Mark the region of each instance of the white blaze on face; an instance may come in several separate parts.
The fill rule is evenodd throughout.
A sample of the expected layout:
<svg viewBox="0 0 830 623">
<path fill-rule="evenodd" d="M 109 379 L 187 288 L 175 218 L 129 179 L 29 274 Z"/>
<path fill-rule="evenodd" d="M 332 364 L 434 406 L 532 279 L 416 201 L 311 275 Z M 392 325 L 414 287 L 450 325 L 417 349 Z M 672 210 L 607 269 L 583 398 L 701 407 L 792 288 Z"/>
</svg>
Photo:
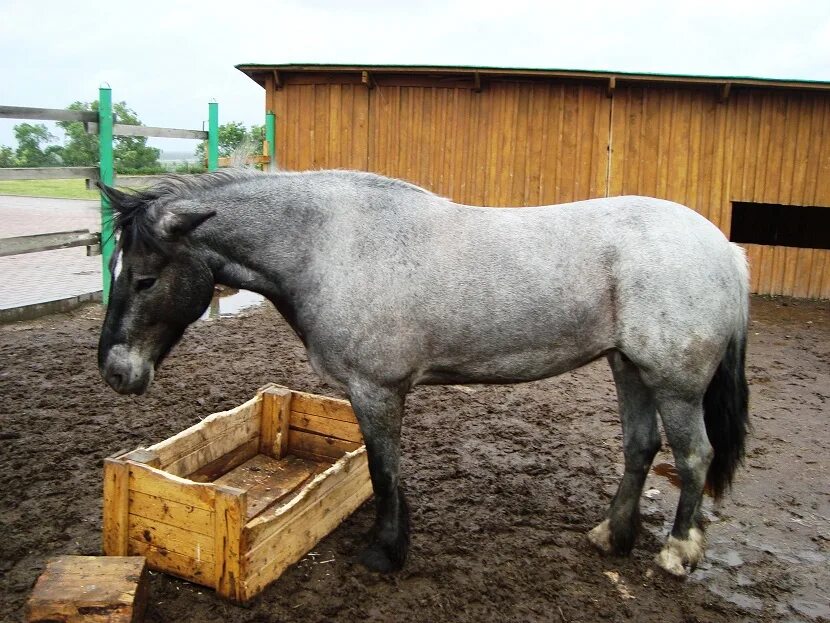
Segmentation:
<svg viewBox="0 0 830 623">
<path fill-rule="evenodd" d="M 123 265 L 123 251 L 118 247 L 116 251 L 115 263 L 113 273 L 113 278 L 117 279 L 122 269 Z"/>
</svg>

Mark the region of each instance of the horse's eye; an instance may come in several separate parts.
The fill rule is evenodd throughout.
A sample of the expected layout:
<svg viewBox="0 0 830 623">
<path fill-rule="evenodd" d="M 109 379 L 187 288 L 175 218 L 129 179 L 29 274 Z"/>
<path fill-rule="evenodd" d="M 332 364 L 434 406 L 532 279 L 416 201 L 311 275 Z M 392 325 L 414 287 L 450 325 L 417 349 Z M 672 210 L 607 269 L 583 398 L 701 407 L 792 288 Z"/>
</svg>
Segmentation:
<svg viewBox="0 0 830 623">
<path fill-rule="evenodd" d="M 139 279 L 136 283 L 136 290 L 139 291 L 146 290 L 152 287 L 156 283 L 156 279 L 151 277 L 147 277 L 149 278 L 145 278 Z"/>
</svg>

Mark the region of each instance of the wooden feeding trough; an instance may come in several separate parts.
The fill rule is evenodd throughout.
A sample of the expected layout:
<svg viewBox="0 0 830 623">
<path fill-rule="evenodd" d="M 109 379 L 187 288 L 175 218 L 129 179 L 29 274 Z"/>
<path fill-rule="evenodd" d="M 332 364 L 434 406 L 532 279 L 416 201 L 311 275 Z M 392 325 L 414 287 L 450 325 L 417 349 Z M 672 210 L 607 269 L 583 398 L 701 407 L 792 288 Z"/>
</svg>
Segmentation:
<svg viewBox="0 0 830 623">
<path fill-rule="evenodd" d="M 372 491 L 365 449 L 357 421 L 348 402 L 273 386 L 262 389 L 254 398 L 229 411 L 212 414 L 199 423 L 163 442 L 105 460 L 104 470 L 104 552 L 108 555 L 145 555 L 150 567 L 213 588 L 223 597 L 242 602 L 256 595 L 370 497 Z"/>
</svg>

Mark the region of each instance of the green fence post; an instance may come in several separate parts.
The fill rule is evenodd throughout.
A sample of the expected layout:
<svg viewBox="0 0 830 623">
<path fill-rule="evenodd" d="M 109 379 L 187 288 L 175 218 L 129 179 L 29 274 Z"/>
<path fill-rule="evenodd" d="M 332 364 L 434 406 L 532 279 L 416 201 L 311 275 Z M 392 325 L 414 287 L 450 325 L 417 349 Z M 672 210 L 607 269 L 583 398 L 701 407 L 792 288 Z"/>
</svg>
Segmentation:
<svg viewBox="0 0 830 623">
<path fill-rule="evenodd" d="M 270 111 L 266 113 L 266 138 L 268 150 L 267 156 L 269 157 L 268 170 L 272 172 L 276 170 L 276 160 L 275 156 L 276 152 L 275 143 L 275 114 Z"/>
<path fill-rule="evenodd" d="M 112 186 L 114 177 L 112 100 L 111 88 L 102 86 L 99 90 L 98 122 L 99 160 L 99 176 L 100 182 L 108 186 Z M 110 269 L 110 263 L 115 247 L 112 207 L 109 200 L 101 193 L 101 247 L 102 269 L 102 301 L 105 306 L 109 302 L 111 280 Z"/>
<path fill-rule="evenodd" d="M 218 102 L 209 102 L 208 157 L 208 171 L 214 171 L 218 169 L 218 132 L 219 128 L 218 117 Z"/>
</svg>

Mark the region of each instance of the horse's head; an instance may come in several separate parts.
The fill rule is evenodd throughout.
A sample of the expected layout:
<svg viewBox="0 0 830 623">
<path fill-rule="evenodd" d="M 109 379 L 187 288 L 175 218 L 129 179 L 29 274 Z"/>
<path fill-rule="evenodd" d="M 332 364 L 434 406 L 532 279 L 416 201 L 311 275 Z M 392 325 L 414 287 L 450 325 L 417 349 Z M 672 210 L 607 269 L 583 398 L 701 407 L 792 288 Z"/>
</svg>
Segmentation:
<svg viewBox="0 0 830 623">
<path fill-rule="evenodd" d="M 98 363 L 101 376 L 115 391 L 125 394 L 140 394 L 145 392 L 153 378 L 155 370 L 189 325 L 200 317 L 210 303 L 214 286 L 212 271 L 190 244 L 189 235 L 216 212 L 206 211 L 189 200 L 172 201 L 164 189 L 129 194 L 101 185 L 102 191 L 113 205 L 115 230 L 120 234 L 118 245 L 111 267 L 113 275 L 109 302 L 99 341 Z"/>
</svg>

